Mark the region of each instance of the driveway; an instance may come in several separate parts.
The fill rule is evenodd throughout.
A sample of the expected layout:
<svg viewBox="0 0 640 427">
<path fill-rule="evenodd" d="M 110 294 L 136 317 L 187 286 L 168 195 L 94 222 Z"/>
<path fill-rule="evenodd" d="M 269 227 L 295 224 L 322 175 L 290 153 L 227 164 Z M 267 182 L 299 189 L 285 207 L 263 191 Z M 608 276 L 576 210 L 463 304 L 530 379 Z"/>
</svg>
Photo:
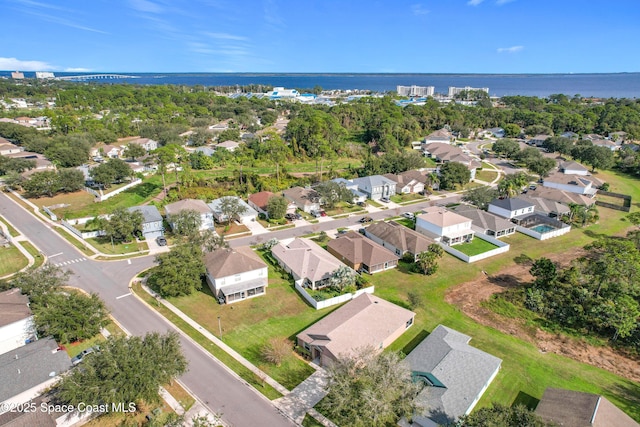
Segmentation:
<svg viewBox="0 0 640 427">
<path fill-rule="evenodd" d="M 328 381 L 328 377 L 326 372 L 323 368 L 319 368 L 318 370 L 301 383 L 287 395 L 274 401 L 274 404 L 278 407 L 292 419 L 296 421 L 298 424 L 302 424 L 306 414 L 312 408 L 326 396 L 326 388 Z"/>
</svg>

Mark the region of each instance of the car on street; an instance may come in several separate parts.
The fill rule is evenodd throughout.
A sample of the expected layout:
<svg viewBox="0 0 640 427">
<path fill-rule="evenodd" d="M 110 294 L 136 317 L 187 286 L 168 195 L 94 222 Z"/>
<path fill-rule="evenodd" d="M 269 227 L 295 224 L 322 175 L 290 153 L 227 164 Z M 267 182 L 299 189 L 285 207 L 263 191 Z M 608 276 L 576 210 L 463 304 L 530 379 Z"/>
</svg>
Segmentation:
<svg viewBox="0 0 640 427">
<path fill-rule="evenodd" d="M 408 219 L 413 220 L 415 219 L 415 215 L 413 213 L 409 212 L 404 212 L 402 215 L 403 217 Z"/>
<path fill-rule="evenodd" d="M 367 216 L 360 218 L 359 222 L 363 224 L 372 222 L 374 220 L 370 217 Z"/>
<path fill-rule="evenodd" d="M 160 246 L 165 246 L 167 245 L 167 241 L 165 237 L 163 236 L 158 236 L 156 239 L 156 243 Z"/>
</svg>

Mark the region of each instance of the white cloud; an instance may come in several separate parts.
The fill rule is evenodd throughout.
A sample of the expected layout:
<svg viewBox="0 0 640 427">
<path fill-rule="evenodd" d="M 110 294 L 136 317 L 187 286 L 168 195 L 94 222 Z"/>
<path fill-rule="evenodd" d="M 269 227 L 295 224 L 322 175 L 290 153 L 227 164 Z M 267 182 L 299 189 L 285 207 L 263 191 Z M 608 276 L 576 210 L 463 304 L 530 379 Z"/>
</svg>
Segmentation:
<svg viewBox="0 0 640 427">
<path fill-rule="evenodd" d="M 476 6 L 482 3 L 485 0 L 470 0 L 466 3 L 471 6 Z"/>
<path fill-rule="evenodd" d="M 86 68 L 80 67 L 69 67 L 62 70 L 65 72 L 80 72 L 82 73 L 86 72 L 90 72 L 94 70 Z"/>
<path fill-rule="evenodd" d="M 0 69 L 5 70 L 35 71 L 41 71 L 54 70 L 58 68 L 48 63 L 43 61 L 31 60 L 20 60 L 16 58 L 8 58 L 0 57 Z"/>
<path fill-rule="evenodd" d="M 514 46 L 513 46 L 505 48 L 499 48 L 497 49 L 497 53 L 507 53 L 509 54 L 516 53 L 524 49 L 524 46 L 518 45 Z"/>
<path fill-rule="evenodd" d="M 425 15 L 429 13 L 429 10 L 424 8 L 422 4 L 414 4 L 411 6 L 412 12 L 415 16 Z"/>
<path fill-rule="evenodd" d="M 245 37 L 226 33 L 216 33 L 206 32 L 205 34 L 210 37 L 215 39 L 228 40 L 245 41 L 249 40 Z"/>
<path fill-rule="evenodd" d="M 158 14 L 163 12 L 163 8 L 159 5 L 151 1 L 147 0 L 129 0 L 129 3 L 132 8 L 141 12 L 145 12 L 154 13 Z"/>
</svg>

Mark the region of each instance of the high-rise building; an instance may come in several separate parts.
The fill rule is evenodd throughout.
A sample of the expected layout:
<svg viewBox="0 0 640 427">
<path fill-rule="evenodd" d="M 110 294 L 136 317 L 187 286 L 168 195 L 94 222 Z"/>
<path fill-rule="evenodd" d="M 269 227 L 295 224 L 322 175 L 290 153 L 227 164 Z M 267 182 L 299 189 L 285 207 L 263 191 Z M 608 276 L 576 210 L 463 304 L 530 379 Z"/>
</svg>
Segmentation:
<svg viewBox="0 0 640 427">
<path fill-rule="evenodd" d="M 24 79 L 24 73 L 19 71 L 14 71 L 16 72 L 12 72 L 11 75 L 12 79 Z"/>
<path fill-rule="evenodd" d="M 39 79 L 51 79 L 55 78 L 55 76 L 53 72 L 36 72 L 36 78 Z"/>
<path fill-rule="evenodd" d="M 419 97 L 426 96 L 433 96 L 435 88 L 434 86 L 418 86 L 414 85 L 410 86 L 404 86 L 398 85 L 396 90 L 398 95 L 403 96 L 408 96 L 412 97 L 421 96 Z"/>
<path fill-rule="evenodd" d="M 475 88 L 467 86 L 465 87 L 449 87 L 448 91 L 448 95 L 449 97 L 453 97 L 458 94 L 462 92 L 481 91 L 486 92 L 488 95 L 489 91 L 489 88 Z"/>
</svg>

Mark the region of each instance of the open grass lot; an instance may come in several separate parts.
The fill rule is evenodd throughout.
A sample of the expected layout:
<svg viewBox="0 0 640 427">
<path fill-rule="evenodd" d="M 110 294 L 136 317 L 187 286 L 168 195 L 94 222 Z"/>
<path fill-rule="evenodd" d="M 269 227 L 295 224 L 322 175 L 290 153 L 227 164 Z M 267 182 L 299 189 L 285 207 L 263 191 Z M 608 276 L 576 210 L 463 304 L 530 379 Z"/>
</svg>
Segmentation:
<svg viewBox="0 0 640 427">
<path fill-rule="evenodd" d="M 482 181 L 491 182 L 498 176 L 498 172 L 492 169 L 481 169 L 483 170 L 478 170 L 477 169 L 475 178 Z"/>
<path fill-rule="evenodd" d="M 95 238 L 91 238 L 86 240 L 101 253 L 108 254 L 118 255 L 135 252 L 145 251 L 149 251 L 148 244 L 144 241 L 138 242 L 134 241 L 130 242 L 114 242 L 112 244 L 111 240 L 105 237 L 99 237 Z"/>
<path fill-rule="evenodd" d="M 425 197 L 415 193 L 409 193 L 407 194 L 394 194 L 396 195 L 390 197 L 390 200 L 396 203 L 404 203 L 414 201 L 424 201 Z"/>
<path fill-rule="evenodd" d="M 283 277 L 269 263 L 269 284 L 266 295 L 229 305 L 219 305 L 207 287 L 189 296 L 170 299 L 171 302 L 215 335 L 219 337 L 218 315 L 221 323 L 223 341 L 239 352 L 246 358 L 266 372 L 285 387 L 292 389 L 314 371 L 302 360 L 293 354 L 278 367 L 263 360 L 261 350 L 271 337 L 286 337 L 292 339 L 292 349 L 295 335 L 331 311 L 334 307 L 317 311 L 305 303 L 295 290 L 287 275 Z"/>
<path fill-rule="evenodd" d="M 228 224 L 220 224 L 216 223 L 215 230 L 219 235 L 232 235 L 242 233 L 246 233 L 250 231 L 244 224 L 240 224 L 232 221 Z"/>
<path fill-rule="evenodd" d="M 326 214 L 329 216 L 333 216 L 353 213 L 358 212 L 364 212 L 360 206 L 343 202 L 338 202 L 333 209 L 325 209 Z"/>
<path fill-rule="evenodd" d="M 484 253 L 497 248 L 497 246 L 491 243 L 486 241 L 479 238 L 475 238 L 470 242 L 468 242 L 456 245 L 453 248 L 469 256 L 472 256 Z"/>
<path fill-rule="evenodd" d="M 28 265 L 28 260 L 15 246 L 10 244 L 6 247 L 0 247 L 0 276 L 15 273 Z"/>
</svg>

